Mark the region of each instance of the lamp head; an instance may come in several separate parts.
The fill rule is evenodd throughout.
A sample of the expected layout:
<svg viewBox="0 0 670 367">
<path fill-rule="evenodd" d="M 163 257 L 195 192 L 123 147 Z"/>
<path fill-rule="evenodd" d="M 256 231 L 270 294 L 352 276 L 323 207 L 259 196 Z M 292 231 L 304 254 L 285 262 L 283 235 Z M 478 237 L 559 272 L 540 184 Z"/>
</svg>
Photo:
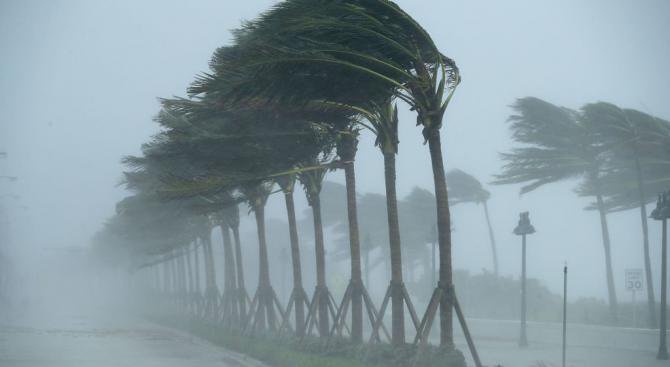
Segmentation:
<svg viewBox="0 0 670 367">
<path fill-rule="evenodd" d="M 519 235 L 524 235 L 531 234 L 535 233 L 535 228 L 531 223 L 529 217 L 529 211 L 520 213 L 519 223 L 514 230 L 514 234 Z"/>
</svg>

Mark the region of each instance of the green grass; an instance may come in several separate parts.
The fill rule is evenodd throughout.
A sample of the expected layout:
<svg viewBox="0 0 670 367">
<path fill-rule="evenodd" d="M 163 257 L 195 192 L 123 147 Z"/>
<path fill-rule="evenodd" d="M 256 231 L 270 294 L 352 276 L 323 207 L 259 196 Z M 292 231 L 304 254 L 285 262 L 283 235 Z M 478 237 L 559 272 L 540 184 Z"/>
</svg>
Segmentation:
<svg viewBox="0 0 670 367">
<path fill-rule="evenodd" d="M 267 335 L 256 335 L 252 337 L 200 320 L 170 317 L 154 318 L 152 320 L 165 325 L 183 330 L 207 340 L 214 344 L 246 355 L 275 367 L 434 367 L 465 367 L 464 358 L 460 351 L 453 349 L 446 349 L 429 346 L 421 348 L 410 345 L 394 348 L 387 344 L 368 345 L 354 344 L 345 339 L 332 339 L 327 343 L 317 338 L 310 338 L 300 341 L 288 336 L 278 338 Z"/>
</svg>

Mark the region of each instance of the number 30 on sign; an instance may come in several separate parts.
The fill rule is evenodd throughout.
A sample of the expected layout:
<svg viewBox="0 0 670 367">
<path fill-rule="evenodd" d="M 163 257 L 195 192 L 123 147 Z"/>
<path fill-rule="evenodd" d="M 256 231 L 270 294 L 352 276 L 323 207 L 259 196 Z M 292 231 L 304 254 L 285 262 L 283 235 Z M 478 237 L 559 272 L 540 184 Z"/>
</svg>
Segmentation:
<svg viewBox="0 0 670 367">
<path fill-rule="evenodd" d="M 640 291 L 644 289 L 643 274 L 642 269 L 625 269 L 625 284 L 626 290 L 633 291 Z"/>
</svg>

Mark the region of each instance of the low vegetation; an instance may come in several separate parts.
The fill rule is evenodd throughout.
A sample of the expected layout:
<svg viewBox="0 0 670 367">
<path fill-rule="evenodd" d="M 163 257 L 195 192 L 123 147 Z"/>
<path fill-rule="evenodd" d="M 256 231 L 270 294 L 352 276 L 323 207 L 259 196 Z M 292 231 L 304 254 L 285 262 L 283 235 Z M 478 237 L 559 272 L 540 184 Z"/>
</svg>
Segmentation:
<svg viewBox="0 0 670 367">
<path fill-rule="evenodd" d="M 412 345 L 397 347 L 386 344 L 368 344 L 352 343 L 349 339 L 335 338 L 327 340 L 306 337 L 302 341 L 292 337 L 277 337 L 270 334 L 257 334 L 250 338 L 239 331 L 194 318 L 188 319 L 162 316 L 150 318 L 155 322 L 183 330 L 223 347 L 246 355 L 276 367 L 404 367 L 408 366 L 421 367 L 465 367 L 464 357 L 459 350 L 432 346 L 421 347 Z"/>
</svg>

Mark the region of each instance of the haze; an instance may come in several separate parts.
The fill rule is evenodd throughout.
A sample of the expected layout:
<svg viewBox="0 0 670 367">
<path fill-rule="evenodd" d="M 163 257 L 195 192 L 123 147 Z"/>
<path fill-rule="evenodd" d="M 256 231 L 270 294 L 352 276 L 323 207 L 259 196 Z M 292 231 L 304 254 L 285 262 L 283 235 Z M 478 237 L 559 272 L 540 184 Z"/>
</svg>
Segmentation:
<svg viewBox="0 0 670 367">
<path fill-rule="evenodd" d="M 160 108 L 159 97 L 183 96 L 196 75 L 206 71 L 214 49 L 232 42 L 230 31 L 277 2 L 260 0 L 142 1 L 1 1 L 0 6 L 0 151 L 8 154 L 0 163 L 0 175 L 17 176 L 17 181 L 0 180 L 0 196 L 2 249 L 11 265 L 14 295 L 26 303 L 59 298 L 60 294 L 47 286 L 44 278 L 68 279 L 63 269 L 71 266 L 52 263 L 74 248 L 86 252 L 94 235 L 114 213 L 116 202 L 131 194 L 122 186 L 122 156 L 141 155 L 141 146 L 160 130 L 152 120 Z M 446 114 L 442 135 L 446 169 L 462 169 L 479 179 L 492 194 L 488 206 L 497 238 L 500 275 L 514 279 L 520 277 L 520 240 L 512 232 L 522 211 L 529 211 L 537 232 L 528 241 L 528 274 L 559 296 L 563 290 L 563 264 L 570 268 L 569 302 L 585 298 L 608 300 L 598 213 L 582 209 L 593 201 L 574 194 L 575 181 L 567 180 L 519 196 L 520 185 L 490 185 L 503 166 L 499 155 L 515 146 L 510 136 L 508 118 L 513 112 L 510 106 L 519 97 L 534 96 L 560 106 L 576 109 L 587 103 L 605 101 L 670 120 L 670 2 L 662 0 L 628 1 L 618 0 L 478 1 L 397 0 L 431 35 L 441 50 L 458 63 L 463 79 Z M 490 246 L 480 205 L 464 204 L 452 207 L 454 268 L 476 274 L 491 270 Z M 433 178 L 428 152 L 415 116 L 404 104 L 400 106 L 400 142 L 397 160 L 397 197 L 406 197 L 416 186 L 433 191 Z M 630 302 L 631 293 L 625 289 L 624 269 L 644 269 L 639 211 L 630 210 L 609 215 L 615 285 L 620 302 Z M 383 160 L 369 132 L 363 132 L 356 162 L 358 194 L 384 193 Z M 651 257 L 657 298 L 660 293 L 660 225 L 650 220 Z M 255 219 L 242 208 L 242 232 L 246 239 L 249 266 L 253 266 L 255 249 Z M 266 212 L 268 222 L 286 220 L 283 196 L 271 195 Z M 304 195 L 296 194 L 298 220 L 311 226 Z M 273 261 L 271 271 L 290 282 L 290 270 Z M 87 294 L 80 289 L 68 294 L 75 308 Z M 335 230 L 326 229 L 327 252 L 334 252 Z M 344 184 L 344 174 L 339 170 L 328 174 L 325 180 Z M 276 230 L 268 239 L 288 244 L 287 233 Z M 329 272 L 349 272 L 346 261 L 328 267 Z M 248 289 L 255 290 L 256 271 L 249 267 Z M 305 271 L 313 266 L 313 253 L 304 250 Z M 387 277 L 374 275 L 384 283 L 375 302 L 379 305 Z M 90 264 L 85 272 L 107 273 Z M 311 293 L 314 279 L 308 275 L 306 288 Z M 637 293 L 637 302 L 646 301 L 645 293 Z M 302 245 L 309 248 L 312 239 L 304 237 Z M 489 352 L 486 363 L 498 362 Z M 658 346 L 653 336 L 650 351 Z M 121 298 L 127 293 L 115 288 Z"/>
</svg>

